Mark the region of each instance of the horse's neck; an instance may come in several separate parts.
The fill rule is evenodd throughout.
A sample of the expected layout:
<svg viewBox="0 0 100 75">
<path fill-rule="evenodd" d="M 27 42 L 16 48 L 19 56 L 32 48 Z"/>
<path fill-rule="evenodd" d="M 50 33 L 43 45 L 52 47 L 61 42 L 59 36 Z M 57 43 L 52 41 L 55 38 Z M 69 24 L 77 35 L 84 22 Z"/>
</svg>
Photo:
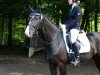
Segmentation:
<svg viewBox="0 0 100 75">
<path fill-rule="evenodd" d="M 58 28 L 53 25 L 50 21 L 45 18 L 44 17 L 42 23 L 43 27 L 43 31 L 46 41 L 51 42 L 56 38 L 59 31 Z"/>
</svg>

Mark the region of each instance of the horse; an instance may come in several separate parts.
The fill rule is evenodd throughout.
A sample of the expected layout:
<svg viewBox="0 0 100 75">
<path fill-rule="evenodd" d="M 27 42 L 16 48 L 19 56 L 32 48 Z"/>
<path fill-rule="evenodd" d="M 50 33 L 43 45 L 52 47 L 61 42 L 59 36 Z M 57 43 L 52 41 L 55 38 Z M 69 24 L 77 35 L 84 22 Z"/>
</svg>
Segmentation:
<svg viewBox="0 0 100 75">
<path fill-rule="evenodd" d="M 26 34 L 29 38 L 33 38 L 31 37 L 35 35 L 33 34 L 37 34 L 37 37 L 43 42 L 45 49 L 46 56 L 48 63 L 51 74 L 52 75 L 57 75 L 57 67 L 59 68 L 60 74 L 61 75 L 67 75 L 67 70 L 66 72 L 68 61 L 67 52 L 66 47 L 63 36 L 62 32 L 57 26 L 50 22 L 52 21 L 48 20 L 48 18 L 43 15 L 40 9 L 32 10 L 34 9 L 30 8 L 31 12 L 29 16 L 29 20 L 27 28 L 28 28 L 28 34 Z M 93 59 L 95 62 L 97 69 L 98 67 L 99 73 L 100 71 L 100 40 L 99 36 L 100 38 L 100 33 L 98 32 L 88 32 L 90 33 L 86 33 L 87 38 L 89 39 L 90 47 L 90 51 L 87 53 L 82 54 L 81 58 L 82 57 L 86 59 L 86 60 L 89 59 Z"/>
</svg>

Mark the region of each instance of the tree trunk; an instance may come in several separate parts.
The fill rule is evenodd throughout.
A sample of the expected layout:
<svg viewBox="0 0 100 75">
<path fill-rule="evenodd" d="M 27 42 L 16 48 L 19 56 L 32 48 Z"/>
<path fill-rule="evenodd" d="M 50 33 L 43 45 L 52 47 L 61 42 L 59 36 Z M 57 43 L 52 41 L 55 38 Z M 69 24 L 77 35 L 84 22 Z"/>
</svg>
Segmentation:
<svg viewBox="0 0 100 75">
<path fill-rule="evenodd" d="M 90 32 L 90 28 L 89 17 L 89 11 L 87 11 L 86 16 L 87 17 L 86 20 L 86 26 L 85 29 L 86 27 L 85 31 Z"/>
<path fill-rule="evenodd" d="M 84 30 L 85 24 L 86 14 L 86 10 L 84 10 L 84 14 L 82 19 L 81 28 L 83 30 Z"/>
<path fill-rule="evenodd" d="M 56 6 L 56 10 L 57 8 L 56 13 L 57 13 L 56 16 L 56 25 L 60 26 L 59 25 L 59 21 L 60 17 L 59 12 L 59 6 Z"/>
<path fill-rule="evenodd" d="M 82 20 L 81 29 L 84 29 L 84 31 L 89 31 L 90 30 L 89 17 L 89 12 L 86 6 L 85 8 L 83 18 Z"/>
<path fill-rule="evenodd" d="M 38 4 L 41 5 L 42 1 L 43 0 L 38 0 Z"/>
<path fill-rule="evenodd" d="M 95 3 L 96 8 L 95 13 L 95 31 L 97 32 L 98 31 L 97 20 L 98 22 L 98 17 L 99 5 L 99 0 L 96 0 L 96 5 Z"/>
<path fill-rule="evenodd" d="M 61 17 L 61 22 L 63 25 L 66 21 L 68 17 L 68 8 L 66 7 L 69 7 L 65 5 L 61 5 L 62 8 L 61 9 L 62 12 Z M 68 6 L 68 3 L 67 4 Z M 66 11 L 65 12 L 65 10 L 66 10 Z"/>
<path fill-rule="evenodd" d="M 99 13 L 95 12 L 95 30 L 97 33 L 98 29 L 96 28 L 98 28 L 97 23 L 97 19 L 98 21 L 97 16 L 98 18 L 98 14 Z"/>
<path fill-rule="evenodd" d="M 3 38 L 4 26 L 4 17 L 2 13 L 2 19 L 1 30 L 1 45 L 4 40 L 3 39 Z"/>
<path fill-rule="evenodd" d="M 8 18 L 8 46 L 12 46 L 12 15 L 9 15 Z"/>
</svg>

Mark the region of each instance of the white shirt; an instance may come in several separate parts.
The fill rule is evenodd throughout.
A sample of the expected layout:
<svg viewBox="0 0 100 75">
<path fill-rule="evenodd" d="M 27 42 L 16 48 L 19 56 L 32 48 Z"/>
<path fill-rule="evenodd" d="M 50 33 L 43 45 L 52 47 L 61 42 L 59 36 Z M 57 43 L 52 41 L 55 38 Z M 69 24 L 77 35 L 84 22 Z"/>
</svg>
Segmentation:
<svg viewBox="0 0 100 75">
<path fill-rule="evenodd" d="M 72 6 L 72 7 L 70 12 L 70 14 L 73 9 L 77 4 L 75 3 L 73 3 Z"/>
</svg>

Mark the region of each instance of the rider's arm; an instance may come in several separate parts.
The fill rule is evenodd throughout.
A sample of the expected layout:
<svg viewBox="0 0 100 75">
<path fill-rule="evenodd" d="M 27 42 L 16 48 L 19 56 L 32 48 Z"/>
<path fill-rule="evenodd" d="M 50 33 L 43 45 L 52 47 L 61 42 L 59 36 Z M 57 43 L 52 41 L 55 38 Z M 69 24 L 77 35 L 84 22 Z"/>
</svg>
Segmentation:
<svg viewBox="0 0 100 75">
<path fill-rule="evenodd" d="M 66 22 L 66 28 L 68 28 L 69 29 L 74 27 L 80 24 L 81 16 L 81 11 L 80 7 L 75 7 L 75 14 L 77 14 L 73 16 L 75 16 L 75 19 L 72 19 Z"/>
</svg>

